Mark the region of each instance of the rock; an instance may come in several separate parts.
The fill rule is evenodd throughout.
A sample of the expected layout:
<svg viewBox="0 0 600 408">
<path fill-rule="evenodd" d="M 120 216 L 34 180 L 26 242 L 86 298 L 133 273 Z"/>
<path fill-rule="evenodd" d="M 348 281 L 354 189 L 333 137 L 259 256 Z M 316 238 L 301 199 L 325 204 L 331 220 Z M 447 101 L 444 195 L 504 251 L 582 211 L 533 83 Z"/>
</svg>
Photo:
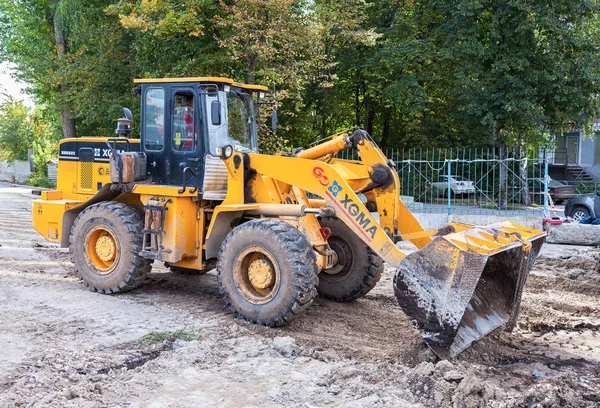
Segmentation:
<svg viewBox="0 0 600 408">
<path fill-rule="evenodd" d="M 278 337 L 273 338 L 273 346 L 279 353 L 285 357 L 291 357 L 294 353 L 296 349 L 296 344 L 294 339 L 290 337 Z"/>
<path fill-rule="evenodd" d="M 80 396 L 78 392 L 75 388 L 71 388 L 65 393 L 65 397 L 67 400 L 71 400 Z"/>
<path fill-rule="evenodd" d="M 468 396 L 468 395 L 479 394 L 483 388 L 481 383 L 477 376 L 472 373 L 470 373 L 462 380 L 456 390 L 455 397 Z"/>
<path fill-rule="evenodd" d="M 172 346 L 173 350 L 176 350 L 185 347 L 187 344 L 187 342 L 180 339 L 176 339 L 173 343 Z"/>
<path fill-rule="evenodd" d="M 418 354 L 418 358 L 417 356 L 418 361 L 435 363 L 438 359 L 437 355 L 428 347 L 424 347 Z"/>
<path fill-rule="evenodd" d="M 600 395 L 596 393 L 584 393 L 583 395 L 583 399 L 589 401 L 596 402 L 600 402 Z"/>
<path fill-rule="evenodd" d="M 450 370 L 446 372 L 445 372 L 443 376 L 444 380 L 449 381 L 455 381 L 457 382 L 464 378 L 464 375 L 457 370 Z"/>
<path fill-rule="evenodd" d="M 575 280 L 581 275 L 583 275 L 587 272 L 585 270 L 579 269 L 572 269 L 569 274 L 569 278 L 573 280 Z"/>
<path fill-rule="evenodd" d="M 533 369 L 532 372 L 533 377 L 537 380 L 541 379 L 547 376 L 546 375 L 546 374 L 536 369 Z"/>
<path fill-rule="evenodd" d="M 553 225 L 549 224 L 546 226 L 548 235 L 546 239 L 546 243 L 559 244 L 584 245 L 592 246 L 600 244 L 600 226 L 574 223 L 564 223 L 560 225 Z"/>
<path fill-rule="evenodd" d="M 434 372 L 434 365 L 430 362 L 421 362 L 423 363 L 419 363 L 413 370 L 413 373 L 416 375 L 423 376 L 427 377 L 432 375 Z"/>
<path fill-rule="evenodd" d="M 337 395 L 342 391 L 340 386 L 336 385 L 333 385 L 327 390 L 334 395 Z"/>
<path fill-rule="evenodd" d="M 454 364 L 453 364 L 447 360 L 441 360 L 436 364 L 435 369 L 438 374 L 443 375 L 447 372 L 451 370 L 454 370 L 455 368 Z"/>
</svg>

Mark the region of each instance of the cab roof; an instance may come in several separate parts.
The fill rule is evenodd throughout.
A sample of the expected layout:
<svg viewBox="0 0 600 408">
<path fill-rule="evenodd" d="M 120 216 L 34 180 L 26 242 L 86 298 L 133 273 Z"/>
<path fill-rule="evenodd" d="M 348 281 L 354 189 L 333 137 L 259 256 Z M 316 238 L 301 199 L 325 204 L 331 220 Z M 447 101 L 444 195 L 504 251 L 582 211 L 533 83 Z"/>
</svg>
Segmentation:
<svg viewBox="0 0 600 408">
<path fill-rule="evenodd" d="M 185 77 L 181 78 L 150 78 L 134 79 L 134 83 L 171 83 L 192 82 L 215 83 L 222 83 L 231 85 L 235 82 L 231 79 L 220 77 Z"/>
<path fill-rule="evenodd" d="M 209 83 L 220 83 L 234 86 L 252 91 L 267 91 L 268 89 L 266 86 L 237 83 L 232 80 L 232 79 L 220 77 L 184 77 L 182 78 L 150 78 L 134 79 L 134 83 L 177 83 L 186 82 Z"/>
</svg>

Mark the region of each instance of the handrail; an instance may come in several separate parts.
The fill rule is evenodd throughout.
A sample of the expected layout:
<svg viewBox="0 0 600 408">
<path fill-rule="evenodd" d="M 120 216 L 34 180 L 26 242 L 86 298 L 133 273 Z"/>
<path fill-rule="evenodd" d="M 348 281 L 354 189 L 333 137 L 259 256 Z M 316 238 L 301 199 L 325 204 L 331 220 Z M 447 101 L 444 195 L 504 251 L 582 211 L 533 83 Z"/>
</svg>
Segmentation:
<svg viewBox="0 0 600 408">
<path fill-rule="evenodd" d="M 191 172 L 196 181 L 196 185 L 193 189 L 188 192 L 191 193 L 196 193 L 198 190 L 198 182 L 197 175 L 192 168 L 186 166 L 183 170 L 183 180 L 182 189 L 178 190 L 178 194 L 181 194 L 185 192 L 187 187 L 186 186 L 186 178 L 185 176 L 187 171 Z"/>
</svg>

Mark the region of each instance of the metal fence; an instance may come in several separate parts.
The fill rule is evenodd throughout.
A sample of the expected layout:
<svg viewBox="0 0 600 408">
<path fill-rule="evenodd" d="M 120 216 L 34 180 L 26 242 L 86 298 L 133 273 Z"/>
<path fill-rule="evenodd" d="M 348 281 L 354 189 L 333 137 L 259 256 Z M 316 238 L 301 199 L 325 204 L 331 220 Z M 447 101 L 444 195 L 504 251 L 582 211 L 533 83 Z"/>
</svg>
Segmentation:
<svg viewBox="0 0 600 408">
<path fill-rule="evenodd" d="M 539 157 L 539 152 L 509 150 L 487 149 L 426 149 L 388 150 L 384 151 L 387 157 L 394 161 L 401 184 L 402 199 L 412 212 L 421 213 L 474 214 L 489 215 L 522 215 L 543 216 L 548 205 L 548 168 L 546 160 Z M 340 158 L 357 159 L 356 151 L 343 151 Z"/>
</svg>

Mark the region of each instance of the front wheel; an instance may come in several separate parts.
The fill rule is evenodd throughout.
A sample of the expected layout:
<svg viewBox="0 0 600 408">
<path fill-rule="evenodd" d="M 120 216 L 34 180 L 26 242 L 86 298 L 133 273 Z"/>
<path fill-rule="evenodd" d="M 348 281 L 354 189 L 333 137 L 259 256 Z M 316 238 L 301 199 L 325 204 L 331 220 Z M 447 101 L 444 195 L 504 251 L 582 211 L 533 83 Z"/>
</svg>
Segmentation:
<svg viewBox="0 0 600 408">
<path fill-rule="evenodd" d="M 328 240 L 329 246 L 338 255 L 338 263 L 331 269 L 322 271 L 319 276 L 319 284 L 317 288 L 320 295 L 327 299 L 340 302 L 354 300 L 364 296 L 373 289 L 380 278 L 384 267 L 382 259 L 341 220 L 335 217 L 319 218 L 320 227 L 331 229 L 331 234 Z"/>
<path fill-rule="evenodd" d="M 316 288 L 318 283 L 316 259 L 312 246 L 305 236 L 296 228 L 286 222 L 276 219 L 261 219 L 247 222 L 236 228 L 227 236 L 220 249 L 217 266 L 217 277 L 225 302 L 237 316 L 253 323 L 268 326 L 277 326 L 289 321 L 309 307 L 317 293 Z"/>
</svg>

